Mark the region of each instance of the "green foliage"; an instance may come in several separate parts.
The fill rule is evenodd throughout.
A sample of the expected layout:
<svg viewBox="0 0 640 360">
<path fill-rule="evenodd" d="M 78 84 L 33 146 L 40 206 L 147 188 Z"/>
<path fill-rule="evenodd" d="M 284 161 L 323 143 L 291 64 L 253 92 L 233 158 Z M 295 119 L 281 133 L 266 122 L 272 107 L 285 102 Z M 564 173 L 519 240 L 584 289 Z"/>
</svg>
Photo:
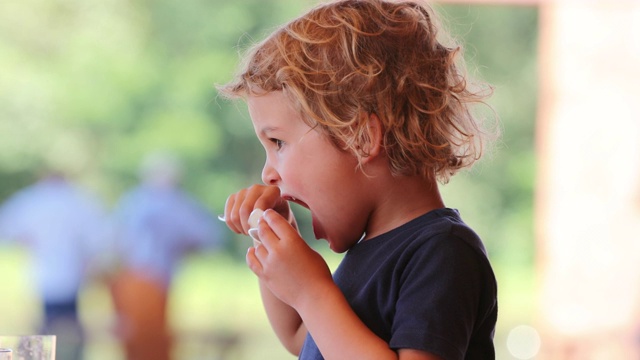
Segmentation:
<svg viewBox="0 0 640 360">
<path fill-rule="evenodd" d="M 295 1 L 279 1 L 269 5 L 257 0 L 235 1 L 191 1 L 187 4 L 173 1 L 120 1 L 26 0 L 0 3 L 0 65 L 5 69 L 0 78 L 0 128 L 4 140 L 0 145 L 1 194 L 5 196 L 34 179 L 43 166 L 62 167 L 74 173 L 113 202 L 122 190 L 133 183 L 141 156 L 155 149 L 170 149 L 180 154 L 186 161 L 189 172 L 187 185 L 214 210 L 221 210 L 231 184 L 248 184 L 255 178 L 260 165 L 253 157 L 260 153 L 249 122 L 241 117 L 233 104 L 218 101 L 214 85 L 230 78 L 238 60 L 238 43 L 243 39 L 262 36 L 258 33 L 295 15 L 302 5 Z M 199 179 L 212 180 L 219 177 L 227 182 L 210 181 L 208 186 Z"/>
<path fill-rule="evenodd" d="M 533 262 L 533 200 L 535 181 L 535 168 L 534 139 L 537 98 L 537 9 L 528 7 L 447 5 L 437 9 L 446 18 L 449 29 L 462 44 L 469 73 L 493 85 L 495 91 L 489 101 L 499 118 L 500 137 L 489 150 L 486 157 L 470 171 L 455 176 L 451 183 L 444 187 L 445 200 L 450 206 L 459 208 L 464 218 L 479 231 L 494 262 L 506 262 L 521 266 L 531 266 Z"/>
</svg>

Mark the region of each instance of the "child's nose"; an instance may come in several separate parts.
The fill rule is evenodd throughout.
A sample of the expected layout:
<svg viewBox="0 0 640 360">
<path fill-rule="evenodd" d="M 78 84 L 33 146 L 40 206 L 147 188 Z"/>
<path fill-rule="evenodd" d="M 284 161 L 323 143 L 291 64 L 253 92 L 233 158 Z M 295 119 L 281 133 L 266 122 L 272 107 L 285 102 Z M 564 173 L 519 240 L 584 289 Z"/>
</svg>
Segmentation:
<svg viewBox="0 0 640 360">
<path fill-rule="evenodd" d="M 264 184 L 269 185 L 276 185 L 279 183 L 280 179 L 278 172 L 271 166 L 267 163 L 266 162 L 262 172 L 262 180 Z"/>
</svg>

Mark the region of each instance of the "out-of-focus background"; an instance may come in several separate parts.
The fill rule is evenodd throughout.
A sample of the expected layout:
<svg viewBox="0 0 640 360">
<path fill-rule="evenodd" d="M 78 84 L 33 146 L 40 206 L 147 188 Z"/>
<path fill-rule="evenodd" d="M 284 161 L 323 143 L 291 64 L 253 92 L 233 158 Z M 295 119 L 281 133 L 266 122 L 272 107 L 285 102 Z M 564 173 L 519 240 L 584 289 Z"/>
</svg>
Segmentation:
<svg viewBox="0 0 640 360">
<path fill-rule="evenodd" d="M 470 73 L 495 85 L 495 93 L 490 102 L 501 119 L 502 139 L 474 169 L 457 175 L 443 190 L 445 199 L 483 237 L 499 282 L 500 313 L 495 338 L 498 359 L 638 359 L 638 295 L 640 274 L 640 119 L 635 110 L 640 98 L 637 86 L 640 81 L 640 8 L 634 1 L 510 0 L 488 1 L 444 1 L 435 5 L 450 32 L 463 43 Z M 60 169 L 99 198 L 110 212 L 127 189 L 137 185 L 140 165 L 148 154 L 161 150 L 177 154 L 181 159 L 183 187 L 213 214 L 221 213 L 227 195 L 260 180 L 263 156 L 242 103 L 231 103 L 218 98 L 214 85 L 229 80 L 237 67 L 241 50 L 317 2 L 309 0 L 250 0 L 220 1 L 24 0 L 0 2 L 0 202 L 38 180 L 44 167 Z M 290 359 L 271 331 L 261 305 L 255 278 L 243 262 L 249 239 L 222 232 L 223 248 L 198 252 L 182 260 L 169 291 L 169 323 L 176 336 L 175 359 Z M 43 316 L 39 296 L 29 275 L 32 256 L 23 246 L 0 240 L 0 335 L 35 333 Z M 125 358 L 118 339 L 112 299 L 107 284 L 97 277 L 80 290 L 79 315 L 87 334 L 85 359 L 93 360 Z M 341 259 L 322 243 L 310 240 L 334 268 Z M 305 237 L 312 239 L 305 211 L 297 208 Z"/>
</svg>

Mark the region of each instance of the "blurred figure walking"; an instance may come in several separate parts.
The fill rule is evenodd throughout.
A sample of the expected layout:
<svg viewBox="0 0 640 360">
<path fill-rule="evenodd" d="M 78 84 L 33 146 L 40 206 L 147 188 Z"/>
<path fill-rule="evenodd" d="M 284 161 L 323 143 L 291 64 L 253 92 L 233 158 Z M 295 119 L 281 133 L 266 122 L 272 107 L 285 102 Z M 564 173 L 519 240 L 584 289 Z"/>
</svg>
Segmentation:
<svg viewBox="0 0 640 360">
<path fill-rule="evenodd" d="M 7 199 L 0 209 L 0 239 L 10 240 L 26 246 L 31 258 L 35 289 L 40 296 L 43 304 L 43 323 L 39 332 L 43 334 L 52 334 L 57 336 L 57 360 L 82 360 L 83 346 L 85 336 L 78 314 L 78 297 L 83 285 L 88 281 L 91 276 L 102 270 L 98 264 L 104 264 L 101 257 L 107 248 L 106 234 L 107 226 L 107 218 L 102 203 L 95 197 L 72 183 L 62 174 L 54 171 L 48 173 L 38 182 L 19 191 Z"/>
<path fill-rule="evenodd" d="M 182 172 L 180 163 L 174 155 L 166 153 L 154 153 L 146 157 L 141 167 L 141 183 L 123 195 L 115 209 L 117 256 L 120 261 L 120 270 L 113 279 L 111 287 L 115 309 L 119 319 L 119 333 L 124 342 L 127 360 L 165 360 L 171 358 L 171 338 L 167 318 L 167 302 L 172 278 L 184 256 L 194 251 L 211 250 L 221 243 L 221 231 L 212 214 L 180 187 Z"/>
</svg>

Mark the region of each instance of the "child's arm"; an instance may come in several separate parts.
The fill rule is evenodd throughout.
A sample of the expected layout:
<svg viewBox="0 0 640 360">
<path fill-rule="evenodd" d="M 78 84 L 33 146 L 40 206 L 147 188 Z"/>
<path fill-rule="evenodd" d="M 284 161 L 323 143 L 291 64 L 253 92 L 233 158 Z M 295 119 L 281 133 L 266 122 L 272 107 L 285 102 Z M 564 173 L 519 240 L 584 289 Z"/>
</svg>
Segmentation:
<svg viewBox="0 0 640 360">
<path fill-rule="evenodd" d="M 325 296 L 312 299 L 298 308 L 305 322 L 317 345 L 325 359 L 389 359 L 412 360 L 443 360 L 439 357 L 423 351 L 409 349 L 402 349 L 397 353 L 389 348 L 388 344 L 378 337 L 366 327 L 352 310 L 339 290 L 337 291 L 327 291 Z"/>
<path fill-rule="evenodd" d="M 398 353 L 389 348 L 388 344 L 369 330 L 353 311 L 332 278 L 329 269 L 321 256 L 310 248 L 300 237 L 297 231 L 291 227 L 287 221 L 273 211 L 266 211 L 259 225 L 259 233 L 262 243 L 255 248 L 250 249 L 247 255 L 247 261 L 251 269 L 260 279 L 262 286 L 281 303 L 288 304 L 292 311 L 296 311 L 304 325 L 312 335 L 318 347 L 326 359 L 390 359 L 415 360 L 419 359 L 434 360 L 440 358 L 424 352 L 413 350 L 402 350 Z M 298 341 L 300 334 L 296 333 L 293 337 Z"/>
<path fill-rule="evenodd" d="M 293 229 L 297 229 L 296 221 L 286 201 L 280 197 L 280 192 L 278 188 L 273 186 L 254 185 L 229 196 L 225 205 L 225 211 L 224 218 L 226 223 L 233 232 L 248 235 L 248 229 L 255 226 L 255 224 L 249 224 L 250 213 L 255 209 L 276 209 L 283 217 L 287 218 L 290 225 Z M 276 334 L 287 350 L 294 354 L 298 354 L 307 332 L 298 313 L 291 307 L 274 296 L 267 286 L 260 280 L 260 290 L 263 303 L 270 323 Z M 260 242 L 254 241 L 254 246 L 258 246 Z"/>
<path fill-rule="evenodd" d="M 295 355 L 299 354 L 303 343 L 306 336 L 307 330 L 296 310 L 290 306 L 278 299 L 264 283 L 261 279 L 260 281 L 260 290 L 264 306 L 270 323 L 280 341 L 289 352 Z"/>
</svg>

